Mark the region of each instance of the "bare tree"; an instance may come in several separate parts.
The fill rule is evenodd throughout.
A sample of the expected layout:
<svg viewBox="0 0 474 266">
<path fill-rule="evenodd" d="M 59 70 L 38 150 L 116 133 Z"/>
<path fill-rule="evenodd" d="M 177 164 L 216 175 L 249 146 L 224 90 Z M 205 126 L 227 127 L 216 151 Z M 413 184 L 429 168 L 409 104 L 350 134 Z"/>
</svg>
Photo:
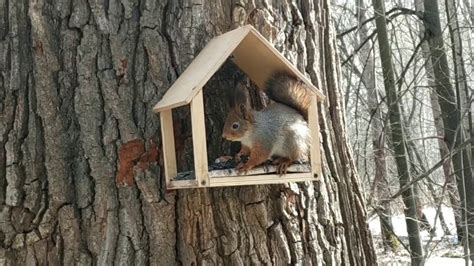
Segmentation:
<svg viewBox="0 0 474 266">
<path fill-rule="evenodd" d="M 399 179 L 400 187 L 402 187 L 409 183 L 411 178 L 410 168 L 408 162 L 408 154 L 406 148 L 406 144 L 400 107 L 400 96 L 397 95 L 397 90 L 395 84 L 395 78 L 393 68 L 392 58 L 390 45 L 388 40 L 385 13 L 385 9 L 383 1 L 379 0 L 373 0 L 374 9 L 375 11 L 377 35 L 384 79 L 384 83 L 386 94 L 386 100 L 388 107 L 389 126 L 391 131 L 391 141 L 393 146 L 396 165 Z M 411 254 L 412 265 L 422 265 L 424 262 L 423 253 L 417 220 L 417 210 L 414 195 L 413 187 L 409 187 L 402 195 L 405 208 L 405 214 Z"/>
<path fill-rule="evenodd" d="M 445 0 L 446 8 L 446 14 L 447 14 L 449 34 L 451 42 L 451 48 L 454 67 L 454 82 L 456 93 L 458 96 L 458 104 L 462 115 L 465 114 L 461 121 L 462 121 L 462 129 L 464 132 L 465 136 L 474 139 L 474 133 L 473 126 L 474 120 L 472 106 L 473 101 L 472 94 L 472 88 L 470 89 L 468 85 L 468 76 L 466 73 L 466 60 L 464 59 L 464 55 L 462 37 L 462 28 L 459 22 L 457 9 L 461 4 L 454 0 Z M 471 145 L 471 154 L 467 153 L 471 166 L 473 165 L 472 157 L 474 154 L 474 145 Z M 469 45 L 471 46 L 472 28 L 471 29 L 471 34 L 467 35 Z M 471 57 L 474 52 L 471 50 Z"/>
<path fill-rule="evenodd" d="M 443 197 L 448 194 L 454 213 L 459 240 L 463 237 L 458 190 L 470 191 L 471 188 L 456 187 L 456 172 L 464 178 L 472 168 L 472 106 L 472 67 L 468 61 L 472 58 L 473 50 L 465 47 L 471 47 L 472 40 L 471 21 L 472 7 L 469 1 L 445 1 L 447 16 L 440 14 L 443 28 L 434 34 L 429 30 L 419 30 L 429 24 L 432 14 L 423 11 L 423 1 L 384 1 L 388 10 L 383 13 L 389 26 L 386 32 L 391 42 L 384 48 L 392 50 L 391 62 L 400 109 L 403 119 L 406 143 L 408 150 L 410 171 L 413 178 L 395 194 L 387 193 L 387 201 L 391 201 L 394 212 L 404 208 L 397 199 L 404 191 L 412 189 L 411 185 L 415 185 L 420 197 L 418 207 L 420 214 L 434 207 L 436 210 L 435 223 L 441 221 L 445 234 L 451 234 L 442 221 L 446 214 L 442 212 L 440 206 L 447 204 Z M 377 183 L 373 180 L 377 169 L 368 140 L 372 138 L 372 130 L 376 115 L 371 106 L 375 102 L 376 110 L 385 112 L 384 95 L 379 99 L 362 89 L 367 86 L 364 74 L 372 66 L 365 53 L 370 50 L 371 39 L 379 33 L 373 30 L 372 23 L 378 16 L 371 17 L 371 8 L 367 9 L 369 15 L 361 19 L 357 3 L 335 1 L 338 14 L 335 18 L 337 22 L 340 49 L 344 57 L 342 65 L 346 90 L 346 100 L 348 111 L 348 127 L 352 137 L 351 143 L 356 155 L 359 172 L 366 184 Z M 397 182 L 396 153 L 390 149 L 394 143 L 387 137 L 388 144 L 385 148 L 388 182 L 391 191 Z M 429 41 L 434 38 L 451 37 L 450 50 L 445 64 L 433 55 Z M 459 110 L 460 121 L 452 120 L 456 112 L 450 112 L 448 118 L 451 125 L 446 125 L 446 105 L 444 110 L 438 104 L 446 100 Z M 453 71 L 450 79 L 435 78 L 433 61 L 444 64 L 442 72 L 449 77 L 449 71 Z M 440 93 L 440 83 L 451 81 L 453 96 L 450 100 Z M 382 64 L 375 63 L 375 81 L 380 82 L 387 76 Z M 454 155 L 463 149 L 461 167 L 456 170 L 453 164 Z M 435 248 L 429 239 L 425 244 L 426 258 L 440 248 Z M 451 146 L 447 141 L 447 129 L 456 133 Z M 371 195 L 374 187 L 364 186 L 365 193 Z M 376 50 L 373 56 L 385 59 L 385 55 Z M 456 134 L 460 129 L 464 132 L 461 141 Z M 372 196 L 369 196 L 368 206 L 372 206 Z M 440 45 L 431 45 L 439 50 Z M 375 214 L 377 210 L 372 210 L 371 215 Z M 462 221 L 465 225 L 471 221 Z M 420 221 L 428 226 L 427 221 Z M 466 122 L 460 125 L 461 119 Z M 425 215 L 429 220 L 431 215 Z"/>
<path fill-rule="evenodd" d="M 453 171 L 452 160 L 449 158 L 443 162 L 443 168 L 444 178 L 446 183 L 448 195 L 454 215 L 458 238 L 460 240 L 462 239 L 463 231 L 461 224 L 461 215 L 459 195 L 456 186 L 456 180 Z M 444 139 L 444 126 L 438 101 L 438 97 L 436 90 L 432 89 L 430 92 L 430 103 L 437 135 L 438 136 L 437 141 L 441 158 L 449 156 L 449 149 Z M 427 41 L 423 41 L 421 45 L 422 52 L 425 63 L 425 71 L 427 79 L 427 83 L 430 87 L 435 88 L 434 74 L 432 64 L 430 58 L 431 54 L 429 45 Z M 424 11 L 423 0 L 415 0 L 415 9 L 420 12 Z M 422 21 L 420 21 L 418 25 L 420 29 L 419 31 L 420 39 L 425 39 L 425 29 Z"/>
<path fill-rule="evenodd" d="M 381 109 L 379 105 L 381 98 L 376 88 L 374 49 L 370 42 L 361 47 L 359 60 L 363 62 L 364 64 L 361 76 L 362 81 L 367 91 L 367 103 L 371 117 L 370 122 L 373 156 L 375 163 L 375 171 L 373 185 L 373 190 L 377 200 L 375 204 L 380 221 L 381 231 L 383 240 L 384 248 L 389 249 L 396 250 L 397 243 L 393 234 L 393 228 L 391 219 L 392 215 L 390 206 L 390 202 L 383 200 L 389 193 L 387 178 L 387 171 L 385 149 L 385 135 L 383 122 L 384 120 Z M 358 17 L 358 21 L 361 28 L 358 31 L 360 43 L 369 38 L 368 25 L 363 23 L 368 19 L 367 12 L 367 6 L 364 0 L 359 0 L 357 4 Z"/>
<path fill-rule="evenodd" d="M 446 54 L 444 50 L 444 43 L 442 37 L 441 25 L 439 15 L 438 2 L 426 0 L 424 2 L 425 13 L 424 20 L 429 42 L 436 90 L 444 124 L 444 135 L 447 146 L 451 149 L 455 149 L 465 141 L 464 130 L 462 129 L 459 93 L 456 100 L 456 94 L 450 82 L 450 74 Z M 474 250 L 474 235 L 472 237 L 466 233 L 474 234 L 474 195 L 466 192 L 474 190 L 474 183 L 470 164 L 468 151 L 465 148 L 460 151 L 454 153 L 452 157 L 454 173 L 456 175 L 458 190 L 461 201 L 463 221 L 468 228 L 463 236 L 466 247 L 468 244 L 470 251 Z M 473 253 L 470 260 L 474 259 Z"/>
</svg>

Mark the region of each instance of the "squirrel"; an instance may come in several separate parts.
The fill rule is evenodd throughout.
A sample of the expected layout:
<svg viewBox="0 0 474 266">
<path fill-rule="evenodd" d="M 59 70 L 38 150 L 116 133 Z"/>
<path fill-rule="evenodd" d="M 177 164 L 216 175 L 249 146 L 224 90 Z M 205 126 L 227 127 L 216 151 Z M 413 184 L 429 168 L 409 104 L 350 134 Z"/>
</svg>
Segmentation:
<svg viewBox="0 0 474 266">
<path fill-rule="evenodd" d="M 241 162 L 236 167 L 239 173 L 245 172 L 269 160 L 276 166 L 278 175 L 287 174 L 287 169 L 294 161 L 308 161 L 311 138 L 307 120 L 308 112 L 314 93 L 305 83 L 285 72 L 276 72 L 267 81 L 263 90 L 273 102 L 260 111 L 252 110 L 249 103 L 248 91 L 244 89 L 236 89 L 233 106 L 227 117 L 224 125 L 222 137 L 228 140 L 241 142 L 241 149 L 236 156 L 236 160 Z M 241 155 L 249 155 L 248 159 L 245 163 L 239 160 Z"/>
</svg>

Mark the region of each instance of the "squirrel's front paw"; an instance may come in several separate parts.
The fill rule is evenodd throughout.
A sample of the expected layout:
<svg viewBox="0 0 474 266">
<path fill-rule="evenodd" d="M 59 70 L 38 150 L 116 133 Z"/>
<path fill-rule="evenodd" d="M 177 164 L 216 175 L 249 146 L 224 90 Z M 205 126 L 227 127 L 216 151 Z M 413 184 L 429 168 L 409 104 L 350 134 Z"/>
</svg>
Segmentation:
<svg viewBox="0 0 474 266">
<path fill-rule="evenodd" d="M 237 153 L 234 157 L 234 158 L 236 162 L 245 163 L 248 159 L 249 154 L 242 152 Z"/>
<path fill-rule="evenodd" d="M 253 167 L 251 166 L 246 163 L 239 163 L 236 167 L 236 168 L 238 172 L 238 174 L 244 174 L 244 175 Z"/>
<path fill-rule="evenodd" d="M 243 154 L 239 152 L 240 153 L 235 154 L 234 159 L 236 162 L 240 162 L 241 161 L 241 157 Z"/>
</svg>

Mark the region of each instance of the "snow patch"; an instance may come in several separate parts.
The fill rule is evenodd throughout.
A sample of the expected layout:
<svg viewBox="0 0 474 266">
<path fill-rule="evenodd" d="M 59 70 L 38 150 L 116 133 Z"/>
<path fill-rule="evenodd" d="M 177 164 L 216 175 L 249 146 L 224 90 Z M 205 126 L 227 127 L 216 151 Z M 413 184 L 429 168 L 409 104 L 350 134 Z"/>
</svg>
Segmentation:
<svg viewBox="0 0 474 266">
<path fill-rule="evenodd" d="M 448 235 L 444 233 L 439 216 L 436 216 L 438 208 L 430 207 L 424 208 L 423 211 L 430 225 L 435 227 L 436 234 L 432 235 L 426 230 L 421 230 L 420 233 L 424 250 L 427 250 L 428 256 L 425 265 L 447 265 L 452 266 L 461 265 L 465 265 L 465 261 L 463 257 L 463 249 L 457 240 L 456 228 L 455 224 L 454 215 L 452 208 L 443 206 L 441 209 L 448 231 Z M 380 265 L 410 265 L 410 258 L 408 254 L 401 245 L 399 253 L 384 253 L 381 242 L 381 231 L 379 218 L 376 216 L 369 220 L 369 228 L 373 234 L 376 246 L 378 259 Z M 395 234 L 408 246 L 408 237 L 406 228 L 405 215 L 393 215 L 391 220 Z"/>
</svg>

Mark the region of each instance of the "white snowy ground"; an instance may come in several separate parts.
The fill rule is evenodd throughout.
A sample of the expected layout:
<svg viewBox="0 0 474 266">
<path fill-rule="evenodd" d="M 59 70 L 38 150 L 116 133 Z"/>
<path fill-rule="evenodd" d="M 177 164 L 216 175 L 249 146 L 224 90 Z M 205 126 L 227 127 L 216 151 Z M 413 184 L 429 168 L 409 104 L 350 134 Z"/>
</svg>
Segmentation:
<svg viewBox="0 0 474 266">
<path fill-rule="evenodd" d="M 465 265 L 465 262 L 462 256 L 463 252 L 462 246 L 457 243 L 455 223 L 452 208 L 442 207 L 442 211 L 447 225 L 450 231 L 450 235 L 445 235 L 443 231 L 438 217 L 435 223 L 436 208 L 426 208 L 423 210 L 431 226 L 436 225 L 436 236 L 432 237 L 426 230 L 420 232 L 422 238 L 424 253 L 429 255 L 425 264 L 429 266 L 446 265 L 450 266 Z M 380 235 L 380 222 L 378 217 L 374 217 L 369 223 L 369 227 L 374 237 L 377 251 L 378 260 L 380 265 L 410 265 L 410 259 L 407 253 L 401 245 L 400 252 L 387 254 L 383 252 Z M 392 221 L 395 233 L 404 243 L 408 244 L 405 219 L 404 215 L 392 216 Z"/>
</svg>

